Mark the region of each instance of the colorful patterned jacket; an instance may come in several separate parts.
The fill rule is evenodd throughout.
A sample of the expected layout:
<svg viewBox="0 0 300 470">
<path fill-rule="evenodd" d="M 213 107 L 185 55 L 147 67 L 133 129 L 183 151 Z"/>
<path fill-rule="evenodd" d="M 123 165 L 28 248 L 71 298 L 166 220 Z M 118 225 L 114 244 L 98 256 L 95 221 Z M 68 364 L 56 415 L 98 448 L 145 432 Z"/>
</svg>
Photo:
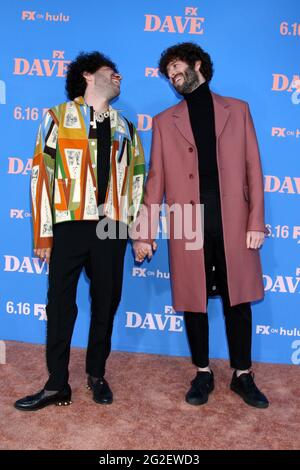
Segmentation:
<svg viewBox="0 0 300 470">
<path fill-rule="evenodd" d="M 99 220 L 99 216 L 97 204 L 98 193 L 97 180 L 97 134 L 93 108 L 86 104 L 82 96 L 72 101 L 61 104 L 48 110 L 39 128 L 33 161 L 31 180 L 32 214 L 34 239 L 34 248 L 44 248 L 52 246 L 53 234 L 53 224 L 74 220 Z M 109 179 L 104 206 L 104 214 L 111 219 L 122 221 L 128 225 L 135 220 L 140 205 L 142 201 L 145 175 L 145 166 L 143 150 L 136 128 L 116 110 L 110 107 L 111 141 L 110 168 Z"/>
</svg>

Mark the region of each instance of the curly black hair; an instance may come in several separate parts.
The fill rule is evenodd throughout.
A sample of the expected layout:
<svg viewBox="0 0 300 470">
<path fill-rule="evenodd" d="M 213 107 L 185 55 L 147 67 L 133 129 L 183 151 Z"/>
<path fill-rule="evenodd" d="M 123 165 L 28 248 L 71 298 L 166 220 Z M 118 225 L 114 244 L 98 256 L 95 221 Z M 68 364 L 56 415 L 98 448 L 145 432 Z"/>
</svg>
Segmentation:
<svg viewBox="0 0 300 470">
<path fill-rule="evenodd" d="M 105 66 L 112 68 L 117 74 L 118 72 L 116 65 L 106 56 L 98 51 L 88 53 L 80 52 L 76 59 L 69 64 L 66 77 L 66 84 L 65 86 L 67 95 L 70 100 L 74 100 L 77 96 L 83 96 L 85 92 L 87 84 L 85 79 L 83 75 L 84 71 L 92 74 L 96 72 L 100 67 Z"/>
<path fill-rule="evenodd" d="M 208 83 L 212 79 L 213 73 L 213 64 L 209 54 L 205 52 L 202 48 L 195 43 L 189 42 L 185 42 L 176 44 L 168 48 L 162 52 L 159 62 L 159 69 L 162 74 L 169 78 L 167 72 L 167 67 L 171 61 L 177 59 L 181 60 L 185 62 L 190 66 L 194 66 L 196 61 L 201 60 L 201 64 L 200 71 Z"/>
</svg>

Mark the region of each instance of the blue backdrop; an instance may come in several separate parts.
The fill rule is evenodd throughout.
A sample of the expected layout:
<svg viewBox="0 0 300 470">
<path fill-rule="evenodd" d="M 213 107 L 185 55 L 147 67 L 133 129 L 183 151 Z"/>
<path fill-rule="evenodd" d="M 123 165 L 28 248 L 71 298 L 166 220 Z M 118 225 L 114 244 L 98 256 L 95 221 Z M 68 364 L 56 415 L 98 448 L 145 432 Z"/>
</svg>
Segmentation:
<svg viewBox="0 0 300 470">
<path fill-rule="evenodd" d="M 29 188 L 31 161 L 37 128 L 45 109 L 65 100 L 64 85 L 65 66 L 81 51 L 101 50 L 116 62 L 123 77 L 121 96 L 114 105 L 138 126 L 148 162 L 151 137 L 151 118 L 157 113 L 179 101 L 170 86 L 157 72 L 157 64 L 161 51 L 176 42 L 195 41 L 211 54 L 216 71 L 210 87 L 222 95 L 240 98 L 249 102 L 259 139 L 265 183 L 266 221 L 272 232 L 261 251 L 266 295 L 264 301 L 253 304 L 253 360 L 300 364 L 300 332 L 299 309 L 300 279 L 300 180 L 299 157 L 300 135 L 300 82 L 299 59 L 300 31 L 300 4 L 298 0 L 213 0 L 194 1 L 148 0 L 75 2 L 70 0 L 26 1 L 12 0 L 1 6 L 0 105 L 1 158 L 0 163 L 1 218 L 0 261 L 0 338 L 40 343 L 44 343 L 46 323 L 45 310 L 47 279 L 47 266 L 33 256 Z M 118 310 L 113 337 L 113 348 L 118 350 L 179 355 L 189 355 L 182 315 L 172 310 L 166 240 L 162 240 L 153 260 L 140 266 L 134 264 L 130 246 L 127 250 L 122 300 Z M 211 357 L 228 358 L 220 298 L 209 301 Z M 78 291 L 79 314 L 73 338 L 73 345 L 86 346 L 89 321 L 88 283 L 82 275 Z"/>
</svg>

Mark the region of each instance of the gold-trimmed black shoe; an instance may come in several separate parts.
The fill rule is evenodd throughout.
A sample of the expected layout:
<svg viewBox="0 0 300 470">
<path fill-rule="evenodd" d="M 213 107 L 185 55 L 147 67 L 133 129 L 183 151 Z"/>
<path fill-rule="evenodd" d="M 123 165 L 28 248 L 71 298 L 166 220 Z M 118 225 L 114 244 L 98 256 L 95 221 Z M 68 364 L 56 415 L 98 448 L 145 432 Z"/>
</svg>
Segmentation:
<svg viewBox="0 0 300 470">
<path fill-rule="evenodd" d="M 51 395 L 46 395 L 44 389 L 37 393 L 32 395 L 28 396 L 16 401 L 14 405 L 16 409 L 23 411 L 35 411 L 54 404 L 58 406 L 67 406 L 72 404 L 71 398 L 72 392 L 69 383 L 63 390 Z"/>
<path fill-rule="evenodd" d="M 99 378 L 95 383 L 88 375 L 88 381 L 86 386 L 89 391 L 90 389 L 93 393 L 93 399 L 96 403 L 101 404 L 111 404 L 113 401 L 113 394 L 110 388 L 108 382 L 103 378 L 105 377 Z"/>
</svg>

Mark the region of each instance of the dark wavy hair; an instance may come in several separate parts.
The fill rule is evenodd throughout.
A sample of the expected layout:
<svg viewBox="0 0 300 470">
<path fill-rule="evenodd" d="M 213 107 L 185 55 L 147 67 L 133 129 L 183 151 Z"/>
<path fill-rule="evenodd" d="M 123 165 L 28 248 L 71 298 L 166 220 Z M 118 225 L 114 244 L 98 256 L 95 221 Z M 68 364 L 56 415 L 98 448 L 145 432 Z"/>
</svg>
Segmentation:
<svg viewBox="0 0 300 470">
<path fill-rule="evenodd" d="M 196 61 L 201 60 L 201 64 L 200 71 L 208 83 L 212 79 L 213 73 L 213 64 L 209 54 L 204 51 L 201 47 L 194 43 L 190 42 L 186 42 L 184 43 L 179 43 L 175 45 L 168 48 L 162 52 L 159 62 L 159 68 L 160 72 L 168 78 L 167 67 L 172 60 L 178 59 L 186 62 L 189 66 L 194 67 Z"/>
<path fill-rule="evenodd" d="M 70 100 L 74 100 L 77 96 L 83 96 L 85 92 L 87 84 L 85 79 L 82 73 L 87 72 L 93 74 L 101 67 L 106 66 L 111 68 L 117 73 L 118 71 L 116 66 L 107 56 L 97 51 L 88 53 L 80 52 L 76 59 L 69 64 L 66 77 L 66 84 L 65 86 L 67 95 Z"/>
</svg>

